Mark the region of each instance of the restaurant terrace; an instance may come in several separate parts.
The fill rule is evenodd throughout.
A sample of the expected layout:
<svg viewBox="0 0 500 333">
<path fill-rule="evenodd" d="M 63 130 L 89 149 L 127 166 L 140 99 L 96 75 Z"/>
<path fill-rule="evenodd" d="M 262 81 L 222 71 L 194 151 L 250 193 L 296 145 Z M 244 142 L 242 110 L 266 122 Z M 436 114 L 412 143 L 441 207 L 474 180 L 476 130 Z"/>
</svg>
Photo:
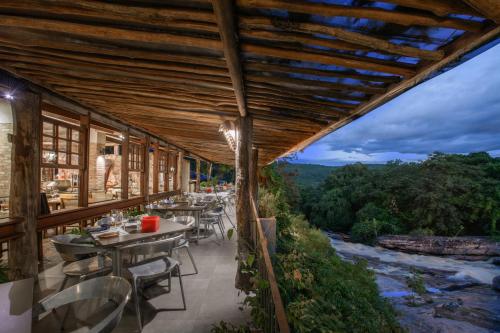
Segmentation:
<svg viewBox="0 0 500 333">
<path fill-rule="evenodd" d="M 427 79 L 459 64 L 497 42 L 500 35 L 500 4 L 494 0 L 395 0 L 373 1 L 339 0 L 309 1 L 261 0 L 125 0 L 0 0 L 0 250 L 11 282 L 1 285 L 1 332 L 72 331 L 83 327 L 85 332 L 207 332 L 220 321 L 244 324 L 251 320 L 248 311 L 238 310 L 245 296 L 238 291 L 247 282 L 238 267 L 254 252 L 259 275 L 270 284 L 262 304 L 267 317 L 259 331 L 290 332 L 272 265 L 275 220 L 258 217 L 259 168 L 297 151 L 367 113 Z M 211 183 L 212 167 L 223 164 L 235 167 L 235 184 Z M 162 218 L 158 220 L 137 222 L 140 211 Z M 151 279 L 165 280 L 157 291 L 147 288 Z M 92 303 L 97 296 L 112 301 L 113 306 Z M 91 233 L 92 244 L 81 241 L 84 229 Z M 152 232 L 144 232 L 150 221 Z"/>
</svg>

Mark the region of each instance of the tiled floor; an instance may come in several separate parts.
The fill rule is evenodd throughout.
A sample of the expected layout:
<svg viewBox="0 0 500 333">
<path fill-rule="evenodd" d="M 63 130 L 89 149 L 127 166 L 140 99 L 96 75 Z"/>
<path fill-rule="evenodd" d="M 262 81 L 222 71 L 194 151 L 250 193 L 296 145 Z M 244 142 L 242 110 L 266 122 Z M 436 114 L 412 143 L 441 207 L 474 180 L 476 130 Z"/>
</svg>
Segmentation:
<svg viewBox="0 0 500 333">
<path fill-rule="evenodd" d="M 190 245 L 194 257 L 199 270 L 199 274 L 184 276 L 183 280 L 187 306 L 187 311 L 167 311 L 163 310 L 181 307 L 182 303 L 177 277 L 172 279 L 172 293 L 165 293 L 164 289 L 160 287 L 149 290 L 159 296 L 143 302 L 142 307 L 144 319 L 144 325 L 143 332 L 176 332 L 180 333 L 189 332 L 210 332 L 212 325 L 221 321 L 230 322 L 234 324 L 243 324 L 250 320 L 248 310 L 240 311 L 245 295 L 234 288 L 234 281 L 237 265 L 235 258 L 236 254 L 236 239 L 222 241 L 218 245 L 213 234 L 210 238 L 201 240 L 198 245 L 194 244 Z M 57 256 L 47 241 L 45 253 L 48 257 L 44 264 L 47 268 L 40 274 L 39 285 L 39 297 L 43 297 L 56 291 L 63 279 L 61 270 L 63 263 L 57 263 Z M 131 306 L 126 308 L 122 320 L 114 332 L 121 333 L 138 332 L 135 314 Z M 183 274 L 194 272 L 190 260 L 182 250 L 180 256 Z M 226 228 L 231 228 L 229 221 L 225 218 Z M 235 222 L 234 213 L 231 217 Z"/>
</svg>

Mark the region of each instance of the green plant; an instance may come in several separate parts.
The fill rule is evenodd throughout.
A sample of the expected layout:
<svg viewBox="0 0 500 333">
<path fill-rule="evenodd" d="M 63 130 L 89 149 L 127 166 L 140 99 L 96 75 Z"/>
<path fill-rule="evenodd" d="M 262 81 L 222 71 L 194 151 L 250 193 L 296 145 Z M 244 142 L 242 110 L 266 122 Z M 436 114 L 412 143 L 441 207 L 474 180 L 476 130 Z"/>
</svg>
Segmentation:
<svg viewBox="0 0 500 333">
<path fill-rule="evenodd" d="M 78 228 L 73 228 L 72 230 L 71 228 L 70 234 L 77 235 L 81 236 L 82 238 L 85 237 L 89 237 L 91 236 L 89 232 L 88 231 L 83 229 L 81 230 Z"/>
<path fill-rule="evenodd" d="M 407 277 L 407 284 L 409 288 L 419 295 L 423 295 L 427 293 L 424 280 L 420 273 L 415 269 L 411 269 L 411 276 Z"/>
<path fill-rule="evenodd" d="M 8 267 L 2 262 L 0 262 L 0 283 L 2 283 L 9 282 L 8 273 Z"/>
<path fill-rule="evenodd" d="M 250 333 L 250 330 L 248 326 L 240 325 L 242 326 L 236 326 L 230 323 L 228 323 L 224 321 L 220 321 L 218 324 L 214 324 L 209 332 L 214 333 Z"/>
</svg>

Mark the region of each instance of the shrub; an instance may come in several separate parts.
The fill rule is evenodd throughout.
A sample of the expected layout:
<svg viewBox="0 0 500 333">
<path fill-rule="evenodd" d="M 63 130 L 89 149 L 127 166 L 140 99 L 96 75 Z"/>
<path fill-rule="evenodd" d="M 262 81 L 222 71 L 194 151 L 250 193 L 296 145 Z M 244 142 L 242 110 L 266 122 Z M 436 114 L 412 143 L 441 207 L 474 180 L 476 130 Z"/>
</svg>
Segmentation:
<svg viewBox="0 0 500 333">
<path fill-rule="evenodd" d="M 378 236 L 385 234 L 393 234 L 398 233 L 399 227 L 393 222 L 389 222 L 378 220 L 374 218 L 370 220 L 364 220 L 360 222 L 355 223 L 351 230 L 351 238 L 354 242 L 358 242 L 372 245 L 374 244 Z"/>
</svg>

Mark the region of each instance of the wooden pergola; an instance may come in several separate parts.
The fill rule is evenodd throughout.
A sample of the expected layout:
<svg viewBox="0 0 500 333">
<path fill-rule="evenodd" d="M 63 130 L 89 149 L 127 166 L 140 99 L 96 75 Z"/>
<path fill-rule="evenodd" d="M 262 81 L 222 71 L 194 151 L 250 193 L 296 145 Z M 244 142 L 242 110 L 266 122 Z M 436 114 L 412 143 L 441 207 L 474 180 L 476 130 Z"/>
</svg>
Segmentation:
<svg viewBox="0 0 500 333">
<path fill-rule="evenodd" d="M 461 60 L 463 56 L 500 36 L 500 4 L 494 0 L 405 0 L 365 1 L 217 0 L 129 0 L 125 1 L 67 0 L 1 0 L 0 5 L 0 68 L 14 77 L 34 85 L 45 96 L 44 103 L 91 110 L 97 114 L 137 128 L 207 161 L 237 165 L 238 218 L 242 235 L 250 233 L 244 222 L 250 220 L 251 210 L 247 197 L 256 193 L 256 167 L 302 149 L 314 141 L 356 119 L 442 70 Z M 232 126 L 236 134 L 234 148 L 222 133 Z"/>
</svg>

